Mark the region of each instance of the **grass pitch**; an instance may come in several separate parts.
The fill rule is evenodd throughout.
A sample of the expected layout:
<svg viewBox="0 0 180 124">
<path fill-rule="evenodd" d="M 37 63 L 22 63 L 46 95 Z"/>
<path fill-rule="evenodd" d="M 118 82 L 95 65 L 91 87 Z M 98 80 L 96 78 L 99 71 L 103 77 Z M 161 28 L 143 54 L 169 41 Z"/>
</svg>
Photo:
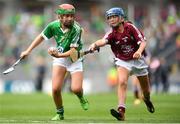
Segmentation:
<svg viewBox="0 0 180 124">
<path fill-rule="evenodd" d="M 117 97 L 115 92 L 113 93 L 100 94 L 86 95 L 90 103 L 90 107 L 88 111 L 84 111 L 81 107 L 79 102 L 75 95 L 66 93 L 63 94 L 65 114 L 65 120 L 61 121 L 63 123 L 180 123 L 180 95 L 175 95 L 161 94 L 157 95 L 153 94 L 152 99 L 156 110 L 154 114 L 149 113 L 146 109 L 144 102 L 137 106 L 133 105 L 133 98 L 132 94 L 128 94 L 127 98 L 126 121 L 122 122 L 118 121 L 110 115 L 110 108 L 117 108 Z M 58 123 L 58 121 L 53 121 L 49 120 L 55 115 L 55 107 L 51 96 L 45 94 L 39 93 L 32 94 L 25 95 L 19 94 L 0 94 L 0 123 Z"/>
</svg>

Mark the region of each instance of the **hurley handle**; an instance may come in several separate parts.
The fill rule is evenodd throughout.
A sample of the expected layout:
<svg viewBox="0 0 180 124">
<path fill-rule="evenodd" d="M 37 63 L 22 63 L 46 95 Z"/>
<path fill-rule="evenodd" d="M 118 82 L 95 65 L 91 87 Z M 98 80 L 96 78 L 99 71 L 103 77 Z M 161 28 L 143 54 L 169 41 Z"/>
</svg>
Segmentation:
<svg viewBox="0 0 180 124">
<path fill-rule="evenodd" d="M 85 52 L 84 50 L 84 55 L 91 53 L 93 53 L 93 51 L 91 50 L 86 50 Z M 98 53 L 100 51 L 100 47 L 95 47 L 95 52 L 97 49 Z"/>
</svg>

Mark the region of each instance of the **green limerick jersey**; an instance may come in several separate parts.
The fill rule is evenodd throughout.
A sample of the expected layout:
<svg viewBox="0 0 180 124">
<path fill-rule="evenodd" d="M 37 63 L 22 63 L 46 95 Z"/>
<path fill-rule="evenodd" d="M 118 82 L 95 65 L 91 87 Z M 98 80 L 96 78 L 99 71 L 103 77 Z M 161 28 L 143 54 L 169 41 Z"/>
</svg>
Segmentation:
<svg viewBox="0 0 180 124">
<path fill-rule="evenodd" d="M 61 27 L 61 22 L 60 24 L 59 20 L 55 20 L 57 21 L 54 21 L 48 24 L 46 28 L 41 32 L 43 33 L 41 33 L 45 40 L 47 40 L 53 37 L 54 37 L 55 41 L 56 41 L 57 47 L 59 51 L 59 52 L 63 53 L 69 50 L 70 50 L 71 47 L 76 47 L 79 52 L 82 48 L 82 41 L 81 37 L 82 29 L 79 24 L 75 21 L 74 22 L 74 23 L 71 29 L 67 31 L 63 31 L 60 27 Z"/>
</svg>

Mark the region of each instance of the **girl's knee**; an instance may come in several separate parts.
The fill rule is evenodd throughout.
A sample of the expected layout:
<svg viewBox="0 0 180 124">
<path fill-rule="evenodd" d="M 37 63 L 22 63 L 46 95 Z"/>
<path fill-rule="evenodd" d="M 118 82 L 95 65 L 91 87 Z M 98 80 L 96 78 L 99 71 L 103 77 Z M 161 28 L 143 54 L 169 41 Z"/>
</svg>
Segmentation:
<svg viewBox="0 0 180 124">
<path fill-rule="evenodd" d="M 126 84 L 127 80 L 122 78 L 120 80 L 119 78 L 119 82 L 118 80 L 120 86 L 126 86 L 127 84 L 127 82 Z"/>
</svg>

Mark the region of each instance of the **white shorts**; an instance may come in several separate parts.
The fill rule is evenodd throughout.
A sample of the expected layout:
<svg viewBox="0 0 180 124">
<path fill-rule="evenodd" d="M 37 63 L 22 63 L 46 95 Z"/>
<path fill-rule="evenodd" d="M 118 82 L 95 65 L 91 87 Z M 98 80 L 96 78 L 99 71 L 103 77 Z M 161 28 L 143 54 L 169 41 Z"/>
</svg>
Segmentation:
<svg viewBox="0 0 180 124">
<path fill-rule="evenodd" d="M 145 58 L 143 57 L 139 58 L 141 59 L 137 59 L 125 61 L 118 58 L 115 58 L 115 64 L 116 66 L 120 66 L 125 68 L 130 71 L 130 75 L 135 74 L 133 75 L 139 76 L 143 76 L 148 74 L 148 69 L 147 71 L 148 65 L 146 63 Z"/>
<path fill-rule="evenodd" d="M 73 63 L 70 59 L 71 58 L 66 57 L 68 58 L 57 58 L 53 57 L 53 66 L 56 65 L 62 66 L 66 68 L 66 70 L 70 72 L 70 73 L 74 73 L 79 71 L 83 71 L 83 68 L 82 59 L 80 59 Z"/>
</svg>

